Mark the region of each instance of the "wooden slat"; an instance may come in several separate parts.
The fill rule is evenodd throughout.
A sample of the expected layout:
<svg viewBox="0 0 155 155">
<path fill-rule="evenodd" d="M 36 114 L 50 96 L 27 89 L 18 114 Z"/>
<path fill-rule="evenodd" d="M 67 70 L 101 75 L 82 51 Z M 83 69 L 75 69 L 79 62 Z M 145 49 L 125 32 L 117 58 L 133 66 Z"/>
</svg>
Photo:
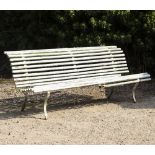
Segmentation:
<svg viewBox="0 0 155 155">
<path fill-rule="evenodd" d="M 104 85 L 106 87 L 111 87 L 123 85 L 135 83 L 140 82 L 146 81 L 150 81 L 151 79 L 152 78 L 148 78 L 144 79 L 136 80 L 121 82 L 112 84 Z"/>
<path fill-rule="evenodd" d="M 10 58 L 11 62 L 17 61 L 36 60 L 51 59 L 57 59 L 55 58 L 59 59 L 57 58 L 61 59 L 65 58 L 65 59 L 69 58 L 69 59 L 73 57 L 75 58 L 77 57 L 81 58 L 79 57 L 92 57 L 97 56 L 112 57 L 112 56 L 116 57 L 116 55 L 125 56 L 122 51 L 118 51 L 110 52 L 110 54 L 107 50 L 107 52 L 102 53 L 104 52 L 97 53 L 99 52 L 90 53 L 84 54 L 86 53 L 81 54 L 83 53 L 77 54 L 73 54 L 73 52 L 71 56 L 71 54 L 63 55 L 45 55 L 47 54 L 40 56 L 38 56 L 38 55 L 30 57 L 29 55 L 29 57 L 26 55 L 22 55 L 25 57 L 23 58 L 22 56 L 13 58 Z M 114 55 L 111 55 L 112 54 Z"/>
<path fill-rule="evenodd" d="M 126 61 L 125 60 L 115 61 L 113 62 L 106 59 L 98 59 L 100 60 L 83 61 L 79 62 L 81 61 L 77 62 L 76 60 L 76 66 L 80 66 L 78 67 L 82 66 L 89 67 L 91 65 L 99 63 L 102 63 L 103 66 L 109 65 L 122 64 L 126 64 Z M 66 62 L 64 63 L 54 63 L 44 64 L 40 64 L 32 65 L 34 64 L 30 65 L 30 64 L 26 66 L 22 65 L 23 68 L 24 66 L 24 69 L 26 69 L 30 67 L 31 68 L 35 67 L 35 69 L 37 65 L 41 67 L 48 67 L 45 65 L 48 65 L 55 68 L 56 70 L 57 68 L 55 67 L 60 67 L 64 66 L 73 65 L 73 62 Z M 21 67 L 21 66 L 12 66 L 15 67 Z"/>
<path fill-rule="evenodd" d="M 115 71 L 124 70 L 128 70 L 128 68 L 126 67 L 122 67 L 124 68 L 117 68 L 113 69 L 115 68 L 103 70 L 98 70 L 94 71 L 96 70 L 86 71 L 88 72 L 84 71 L 78 72 L 75 70 L 68 70 L 60 71 L 46 72 L 31 73 L 25 74 L 20 74 L 14 75 L 16 74 L 12 75 L 15 77 L 13 78 L 18 77 L 26 77 L 33 76 L 44 75 L 48 75 L 48 74 L 52 75 L 56 75 L 56 74 L 61 76 L 62 73 L 62 76 L 66 76 L 63 74 L 67 74 L 65 75 L 70 76 L 73 74 L 78 75 L 85 74 L 83 73 L 88 74 L 92 73 L 105 72 Z"/>
<path fill-rule="evenodd" d="M 100 67 L 88 68 L 83 68 L 77 69 L 76 67 L 77 71 L 76 69 L 77 74 L 81 72 L 90 71 L 99 72 L 97 71 L 102 71 L 104 68 L 104 72 L 105 71 L 109 69 L 116 70 L 124 69 L 128 70 L 128 68 L 123 66 L 124 67 L 115 67 L 117 66 L 113 67 L 109 66 L 110 67 L 104 66 L 106 67 L 102 66 L 98 66 Z M 50 67 L 49 69 L 47 68 L 44 69 L 44 68 L 37 70 L 38 69 L 31 70 L 33 69 L 29 70 L 26 70 L 27 73 L 28 71 L 28 74 L 35 72 L 33 71 L 37 72 L 38 70 L 38 72 L 45 71 L 51 71 L 53 75 L 54 74 L 59 74 L 70 73 L 75 72 L 74 67 L 69 70 L 63 70 L 55 71 L 53 68 L 53 71 Z M 22 72 L 17 72 L 13 71 L 13 73 L 20 73 Z"/>
<path fill-rule="evenodd" d="M 15 62 L 15 63 L 11 63 L 14 66 L 14 65 L 23 65 L 23 64 L 29 65 L 29 64 L 38 64 L 39 63 L 41 64 L 41 63 L 56 63 L 57 62 L 63 63 L 64 62 L 72 61 L 72 59 L 63 59 L 61 60 L 61 59 L 56 59 L 56 60 L 25 61 L 25 63 L 24 62 Z M 79 58 L 76 58 L 76 64 L 79 61 L 83 60 L 82 63 L 84 63 L 84 60 L 87 60 L 87 61 L 85 61 L 87 63 L 88 60 L 91 60 L 91 62 L 95 60 L 95 61 L 98 61 L 100 59 L 106 58 L 104 56 L 101 56 L 101 57 L 94 57 L 94 58 L 80 58 L 80 59 Z M 114 58 L 111 56 L 111 60 L 109 55 L 109 59 L 108 58 L 107 59 L 104 59 L 104 61 L 112 61 L 113 60 L 113 61 L 117 61 L 118 60 L 119 61 L 119 60 L 125 60 L 125 57 L 121 57 L 121 58 Z M 81 62 L 79 62 L 80 64 Z M 96 60 L 95 59 L 96 59 Z"/>
<path fill-rule="evenodd" d="M 52 90 L 50 91 L 55 90 L 59 90 L 63 89 L 72 88 L 86 86 L 101 84 L 105 83 L 104 82 L 104 79 L 100 80 L 102 79 L 99 80 L 98 78 L 98 80 L 94 81 L 96 80 L 92 81 L 92 83 L 88 83 L 85 81 L 84 81 L 80 83 L 75 82 L 69 83 L 65 84 L 67 83 L 63 83 L 62 85 L 58 84 L 54 84 L 41 86 L 37 86 L 31 89 L 35 92 L 42 92 Z M 133 83 L 137 83 L 137 80 L 133 80 L 135 81 L 126 82 L 117 84 L 117 86 L 120 85 L 130 84 Z M 144 79 L 143 81 L 143 79 L 139 82 L 147 81 L 151 80 L 151 78 L 147 79 Z M 112 87 L 111 85 L 110 87 Z"/>
<path fill-rule="evenodd" d="M 76 56 L 85 56 L 98 55 L 113 54 L 122 53 L 124 52 L 120 50 L 122 49 L 119 49 L 115 50 L 117 49 L 112 49 L 112 51 L 111 49 L 109 53 L 109 50 L 105 50 L 93 51 L 88 51 L 82 52 L 84 51 L 78 51 L 72 52 L 72 55 L 73 55 Z M 48 56 L 52 56 L 56 58 L 57 56 L 57 58 L 61 57 L 63 58 L 72 56 L 71 55 L 70 53 L 69 55 L 69 52 L 63 53 L 59 53 L 59 54 L 55 52 L 51 53 L 41 53 L 33 54 L 35 53 L 29 54 L 23 54 L 24 56 L 28 58 L 29 57 L 37 57 Z M 9 57 L 11 57 L 9 58 L 13 60 L 14 59 L 21 58 L 21 54 L 11 55 L 10 53 Z"/>
<path fill-rule="evenodd" d="M 86 74 L 78 76 L 76 76 L 76 79 L 80 78 L 79 79 L 87 77 L 91 78 L 90 77 L 102 76 L 111 75 L 117 74 L 128 73 L 128 71 L 127 70 L 123 70 L 121 71 L 116 71 L 104 73 L 100 73 L 90 74 Z M 40 83 L 26 84 L 18 84 L 16 81 L 16 87 L 31 87 L 39 85 L 41 85 L 50 84 L 54 82 L 44 82 Z M 56 81 L 59 82 L 61 81 Z M 65 81 L 67 81 L 66 79 Z"/>
<path fill-rule="evenodd" d="M 130 75 L 122 76 L 118 78 L 113 79 L 112 81 L 108 81 L 107 83 L 117 82 L 129 80 L 132 80 L 144 78 L 148 78 L 151 76 L 147 73 L 142 73 L 138 74 L 134 74 Z"/>
<path fill-rule="evenodd" d="M 90 78 L 95 74 L 89 74 L 91 75 L 85 74 L 87 75 L 75 76 L 70 76 L 68 77 L 66 76 L 62 78 L 54 78 L 54 77 L 51 79 L 47 78 L 49 79 L 45 79 L 41 80 L 40 79 L 38 80 L 24 81 L 20 82 L 16 82 L 17 85 L 32 86 L 33 84 L 36 85 L 40 85 L 42 83 L 47 82 L 45 83 L 51 82 L 49 83 L 54 82 L 59 82 L 71 80 L 76 79 L 83 78 L 87 78 L 85 77 L 89 78 L 90 76 Z"/>
<path fill-rule="evenodd" d="M 150 79 L 150 74 L 146 73 L 142 73 L 138 74 L 134 74 L 130 75 L 122 76 L 118 78 L 117 77 L 113 79 L 110 81 L 110 80 L 106 82 L 107 83 L 103 86 L 107 87 L 110 87 L 120 85 L 134 83 L 133 80 L 141 82 L 139 81 L 141 81 L 145 79 L 149 79 L 148 80 Z"/>
<path fill-rule="evenodd" d="M 62 75 L 62 78 L 54 78 L 55 77 L 48 78 L 50 77 L 46 78 L 48 77 L 44 78 L 40 78 L 36 80 L 31 80 L 33 79 L 29 80 L 29 78 L 25 78 L 26 81 L 16 82 L 19 84 L 32 83 L 36 83 L 42 81 L 46 81 L 61 80 L 73 78 L 78 78 L 79 75 L 83 75 L 84 73 L 87 74 L 88 73 L 88 77 L 89 75 L 89 74 L 94 73 L 101 73 L 99 72 L 103 73 L 102 70 L 96 71 L 95 69 L 92 73 L 92 69 L 91 72 L 86 72 L 86 70 L 81 70 L 84 72 L 76 72 L 78 73 L 74 76 L 68 75 L 68 77 L 65 73 L 65 75 L 60 74 Z M 104 72 L 108 72 L 122 70 L 120 71 L 125 70 L 127 70 L 125 67 L 124 68 L 120 68 L 117 70 L 118 69 L 114 70 L 115 69 L 104 70 Z M 52 74 L 55 76 L 56 77 L 56 74 Z M 88 69 L 87 71 L 89 71 Z"/>
<path fill-rule="evenodd" d="M 55 81 L 51 82 L 44 82 L 40 83 L 28 84 L 18 85 L 16 84 L 17 89 L 18 88 L 22 88 L 27 87 L 31 88 L 35 86 L 41 86 L 51 84 L 53 84 Z M 91 77 L 95 77 L 97 76 L 93 76 Z M 63 81 L 59 81 L 57 82 L 61 82 Z M 89 76 L 88 78 L 90 78 Z M 81 77 L 80 79 L 82 79 Z M 66 82 L 65 80 L 64 82 Z M 110 75 L 110 74 L 109 73 L 109 75 Z M 71 78 L 71 80 L 72 80 L 72 79 Z M 75 80 L 75 79 L 74 78 L 74 80 Z M 67 79 L 67 81 L 68 81 L 68 80 Z"/>
<path fill-rule="evenodd" d="M 95 73 L 97 74 L 93 73 L 88 75 L 89 74 L 84 74 L 80 75 L 76 76 L 78 75 L 64 76 L 60 75 L 62 76 L 57 76 L 53 75 L 51 79 L 49 79 L 54 81 L 58 80 L 56 81 L 60 80 L 58 81 L 73 79 L 83 78 L 88 77 L 92 77 L 102 75 L 103 76 L 112 75 L 110 76 L 117 74 L 128 73 L 128 71 L 124 70 L 126 71 L 122 70 L 124 71 L 115 71 L 111 72 L 99 73 Z M 32 80 L 32 83 L 35 82 L 37 81 L 33 81 L 38 79 L 29 80 L 29 78 L 27 78 L 27 83 L 31 83 Z M 23 84 L 23 82 L 19 83 L 16 82 L 20 82 L 18 79 L 17 81 L 15 77 L 16 84 Z M 44 79 L 47 80 L 50 78 L 44 78 L 43 81 Z M 24 82 L 26 81 L 25 79 Z"/>
<path fill-rule="evenodd" d="M 36 86 L 33 88 L 31 89 L 35 92 L 40 92 L 50 90 L 56 90 L 68 88 L 72 88 L 77 87 L 86 86 L 105 83 L 105 81 L 111 79 L 116 78 L 114 77 L 110 77 L 106 78 L 101 76 L 96 76 L 98 77 L 87 78 L 83 79 L 69 80 L 68 82 L 64 82 L 54 83 L 42 86 Z"/>
<path fill-rule="evenodd" d="M 14 70 L 23 69 L 36 68 L 45 67 L 43 68 L 48 67 L 53 67 L 56 69 L 54 70 L 61 69 L 67 69 L 71 68 L 71 67 L 73 63 L 64 63 L 64 64 L 63 66 L 55 67 L 59 65 L 57 64 L 40 64 L 42 65 L 38 64 L 36 65 L 20 66 L 12 66 L 12 69 Z M 97 64 L 86 64 L 82 65 L 78 64 L 76 67 L 78 68 L 76 69 L 81 68 L 91 67 L 98 66 L 103 66 L 107 65 L 105 66 L 113 65 L 122 66 L 123 63 L 123 65 L 127 65 L 126 62 L 127 61 L 120 61 L 114 62 L 104 63 L 99 61 Z M 68 66 L 69 65 L 71 66 Z"/>
<path fill-rule="evenodd" d="M 28 80 L 39 79 L 50 78 L 54 77 L 50 75 L 45 75 L 47 76 L 40 76 L 32 77 L 34 76 L 28 77 L 25 78 L 25 77 L 16 78 L 17 81 L 21 80 L 25 80 L 30 79 Z M 94 64 L 94 66 L 92 65 L 88 67 L 92 67 L 91 70 L 94 70 L 93 66 L 94 67 L 102 66 L 102 69 L 110 68 L 117 67 L 127 67 L 127 64 L 123 64 L 108 66 L 110 65 L 103 66 L 102 64 L 98 65 L 100 64 Z M 80 66 L 77 66 L 77 70 L 78 68 Z"/>
<path fill-rule="evenodd" d="M 51 50 L 53 49 L 49 50 L 37 51 L 37 50 L 33 52 L 30 51 L 30 52 L 19 51 L 5 52 L 5 54 L 9 55 L 10 58 L 19 57 L 22 55 L 27 56 L 31 56 L 31 57 L 39 55 L 48 55 L 57 56 L 62 55 L 60 56 L 67 55 L 70 53 L 78 54 L 83 53 L 83 54 L 86 53 L 90 53 L 99 52 L 97 53 L 104 52 L 102 53 L 109 51 L 113 52 L 115 51 L 119 51 L 122 49 L 120 48 L 98 48 L 100 49 L 96 49 L 82 50 Z"/>
<path fill-rule="evenodd" d="M 26 75 L 24 74 L 13 74 L 14 79 L 15 78 L 24 77 L 27 76 L 25 77 L 37 76 L 50 75 L 54 73 L 48 72 L 41 72 L 39 73 L 30 73 Z M 129 72 L 129 71 L 128 70 L 128 72 Z"/>
<path fill-rule="evenodd" d="M 73 66 L 67 66 L 53 67 L 39 68 L 30 69 L 26 67 L 25 68 L 25 69 L 19 69 L 15 70 L 14 68 L 13 73 L 24 73 L 25 71 L 26 68 L 26 73 L 27 72 L 36 72 L 47 71 L 51 71 L 60 70 L 61 72 L 62 68 L 64 70 L 73 70 L 74 68 L 78 69 L 79 72 L 81 70 L 79 66 L 78 68 L 78 64 L 76 67 L 72 65 Z M 108 69 L 110 66 L 110 68 L 114 68 L 115 66 L 115 68 L 123 66 L 121 65 L 114 65 L 108 66 L 107 64 Z M 83 68 L 88 68 L 90 71 L 90 66 L 89 65 L 85 65 L 85 67 L 83 64 Z M 104 69 L 105 67 L 106 69 L 106 65 L 104 68 L 104 66 L 103 64 L 99 65 L 102 67 L 102 65 Z M 94 69 L 98 69 L 100 68 L 96 68 Z"/>
<path fill-rule="evenodd" d="M 37 61 L 44 60 L 50 60 L 48 59 L 54 60 L 60 60 L 58 61 L 63 60 L 61 61 L 67 60 L 71 60 L 73 57 L 70 55 L 66 57 L 59 57 L 60 58 L 58 59 L 57 59 L 58 57 L 49 56 L 37 57 L 30 58 L 26 57 L 20 58 L 11 59 L 10 58 L 11 62 L 16 61 L 23 61 L 21 62 L 26 61 L 36 60 L 34 61 L 39 60 Z M 87 58 L 91 59 L 95 59 L 96 57 L 99 58 L 99 57 L 106 58 L 119 57 L 123 57 L 124 55 L 125 54 L 120 54 L 112 55 L 108 54 L 110 55 L 105 55 L 97 54 L 96 52 L 96 54 L 89 56 L 90 55 L 84 56 L 81 55 L 81 57 L 79 56 L 75 57 L 74 55 L 75 62 L 77 60 L 82 60 L 86 58 L 89 59 Z M 63 59 L 64 58 L 66 59 Z"/>
<path fill-rule="evenodd" d="M 113 79 L 117 78 L 117 76 L 115 77 L 110 77 L 106 78 L 102 77 L 97 77 L 85 79 L 70 80 L 66 83 L 63 82 L 50 84 L 48 85 L 40 86 L 36 86 L 33 88 L 31 89 L 35 92 L 45 91 L 52 90 L 58 90 L 60 89 L 71 88 L 85 86 L 93 85 L 98 84 L 105 84 L 109 81 L 113 81 Z M 121 85 L 135 83 L 140 82 L 147 81 L 151 80 L 151 78 L 147 78 L 145 79 L 135 80 L 123 82 L 112 85 L 111 86 Z"/>
<path fill-rule="evenodd" d="M 87 50 L 91 49 L 89 50 L 96 49 L 115 49 L 118 47 L 116 46 L 98 46 L 94 47 L 82 47 L 68 48 L 63 48 L 49 49 L 44 49 L 32 50 L 28 50 L 14 51 L 6 51 L 3 53 L 10 55 L 8 54 L 14 53 L 18 54 L 23 53 L 31 53 L 46 52 L 51 52 L 55 51 L 53 52 L 69 51 L 70 50 L 74 51 L 81 50 L 79 51 L 83 50 Z"/>
<path fill-rule="evenodd" d="M 81 51 L 65 51 L 65 53 L 61 52 L 61 53 L 54 52 L 48 53 L 43 52 L 41 53 L 36 53 L 22 54 L 24 53 L 18 54 L 9 54 L 9 56 L 12 60 L 16 59 L 15 60 L 18 58 L 21 58 L 23 54 L 25 58 L 26 57 L 33 57 L 31 58 L 35 57 L 50 56 L 52 56 L 56 58 L 65 57 L 70 57 L 71 55 L 78 56 L 86 56 L 96 54 L 100 54 L 104 55 L 110 53 L 108 54 L 112 53 L 111 54 L 123 53 L 120 48 L 116 49 L 109 49 L 111 50 L 105 49 L 107 50 L 103 49 L 97 50 Z"/>
</svg>

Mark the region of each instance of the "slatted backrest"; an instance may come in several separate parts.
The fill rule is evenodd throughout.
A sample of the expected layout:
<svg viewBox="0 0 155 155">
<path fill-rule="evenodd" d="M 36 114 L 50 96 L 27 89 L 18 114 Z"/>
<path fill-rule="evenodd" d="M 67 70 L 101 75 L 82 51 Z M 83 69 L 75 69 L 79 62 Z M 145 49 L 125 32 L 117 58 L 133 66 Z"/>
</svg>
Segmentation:
<svg viewBox="0 0 155 155">
<path fill-rule="evenodd" d="M 53 49 L 39 50 L 35 50 L 13 51 L 8 51 L 4 52 L 9 56 L 12 68 L 13 76 L 15 81 L 16 87 L 25 88 L 31 88 L 37 86 L 49 84 L 61 81 L 74 80 L 74 79 L 94 77 L 101 76 L 106 77 L 110 76 L 129 72 L 128 69 L 123 51 L 115 46 L 100 46 L 98 47 L 90 47 L 68 48 Z"/>
</svg>

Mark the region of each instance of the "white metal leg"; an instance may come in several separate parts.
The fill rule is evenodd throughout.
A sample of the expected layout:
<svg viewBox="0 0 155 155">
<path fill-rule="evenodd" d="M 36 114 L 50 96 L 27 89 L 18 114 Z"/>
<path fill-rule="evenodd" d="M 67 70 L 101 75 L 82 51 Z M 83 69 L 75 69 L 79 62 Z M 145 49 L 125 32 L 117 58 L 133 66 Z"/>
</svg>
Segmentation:
<svg viewBox="0 0 155 155">
<path fill-rule="evenodd" d="M 44 107 L 44 111 L 45 119 L 47 120 L 48 117 L 47 112 L 47 103 L 48 99 L 50 96 L 50 91 L 48 91 L 46 97 L 45 96 Z"/>
<path fill-rule="evenodd" d="M 136 89 L 139 84 L 139 82 L 137 82 L 134 86 L 132 90 L 132 92 L 134 103 L 136 103 L 135 91 Z"/>
</svg>

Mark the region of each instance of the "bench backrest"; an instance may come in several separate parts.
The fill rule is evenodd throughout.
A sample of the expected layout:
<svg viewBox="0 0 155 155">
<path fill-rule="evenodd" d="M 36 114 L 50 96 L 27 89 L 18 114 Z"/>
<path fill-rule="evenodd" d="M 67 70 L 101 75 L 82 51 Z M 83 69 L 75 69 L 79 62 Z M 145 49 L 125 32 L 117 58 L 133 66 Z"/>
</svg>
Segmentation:
<svg viewBox="0 0 155 155">
<path fill-rule="evenodd" d="M 9 56 L 12 68 L 13 76 L 15 81 L 16 87 L 23 88 L 31 88 L 35 86 L 50 84 L 53 82 L 56 82 L 74 79 L 94 77 L 101 76 L 106 77 L 110 76 L 129 72 L 125 58 L 125 56 L 122 50 L 116 46 L 101 46 L 97 47 L 88 47 L 68 48 L 37 50 L 10 51 L 4 52 Z"/>
</svg>

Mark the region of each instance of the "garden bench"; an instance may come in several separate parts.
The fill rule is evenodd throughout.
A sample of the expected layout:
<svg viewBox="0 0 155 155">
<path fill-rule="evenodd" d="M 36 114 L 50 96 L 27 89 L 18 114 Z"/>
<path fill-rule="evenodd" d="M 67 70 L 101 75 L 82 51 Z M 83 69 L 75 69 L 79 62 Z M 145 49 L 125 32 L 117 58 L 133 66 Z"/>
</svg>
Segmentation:
<svg viewBox="0 0 155 155">
<path fill-rule="evenodd" d="M 47 92 L 44 103 L 44 112 L 46 120 L 47 118 L 47 102 L 51 91 L 59 90 L 69 88 L 80 87 L 84 86 L 97 85 L 105 87 L 111 87 L 128 84 L 135 83 L 132 91 L 133 97 L 134 102 L 136 102 L 135 94 L 135 90 L 139 82 L 147 81 L 151 80 L 149 73 L 144 73 L 128 75 L 122 75 L 129 73 L 126 61 L 125 56 L 122 50 L 116 46 L 99 46 L 97 47 L 86 47 L 68 48 L 50 49 L 34 50 L 12 51 L 6 51 L 5 54 L 7 54 L 10 60 L 12 69 L 13 76 L 15 83 L 16 88 L 19 88 L 20 90 L 25 92 L 32 91 L 36 93 L 41 92 Z M 22 106 L 22 111 L 24 110 L 26 101 Z"/>
</svg>

